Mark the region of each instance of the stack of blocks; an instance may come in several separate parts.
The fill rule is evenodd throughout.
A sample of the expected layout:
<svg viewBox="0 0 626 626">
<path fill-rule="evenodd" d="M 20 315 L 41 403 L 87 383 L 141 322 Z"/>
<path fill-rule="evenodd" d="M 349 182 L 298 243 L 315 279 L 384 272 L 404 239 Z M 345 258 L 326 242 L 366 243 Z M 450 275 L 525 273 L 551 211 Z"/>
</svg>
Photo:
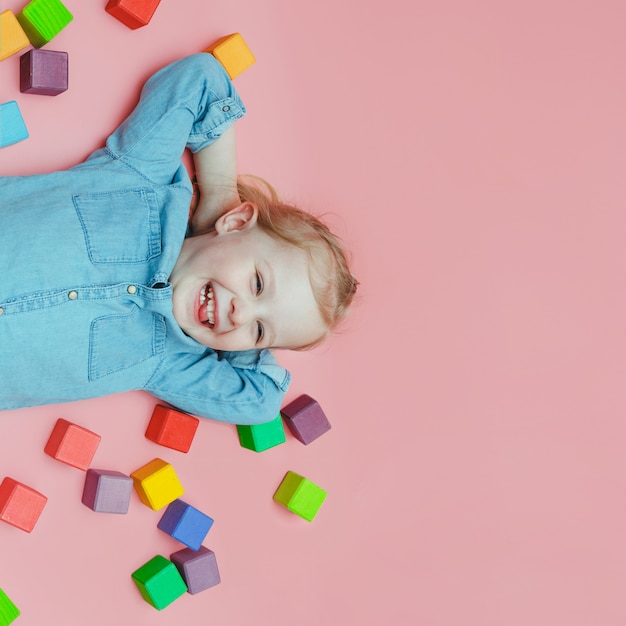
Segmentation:
<svg viewBox="0 0 626 626">
<path fill-rule="evenodd" d="M 0 626 L 7 626 L 13 622 L 20 614 L 20 611 L 1 588 L 0 591 Z"/>
<path fill-rule="evenodd" d="M 201 544 L 214 523 L 212 518 L 179 498 L 183 494 L 183 489 L 171 465 L 160 459 L 154 460 L 131 474 L 141 501 L 154 510 L 168 506 L 156 527 L 187 547 L 172 554 L 169 560 L 159 554 L 132 573 L 132 578 L 146 601 L 159 610 L 166 607 L 187 591 L 192 595 L 218 584 L 220 580 L 215 554 Z M 157 414 L 163 413 L 160 409 Z"/>
</svg>

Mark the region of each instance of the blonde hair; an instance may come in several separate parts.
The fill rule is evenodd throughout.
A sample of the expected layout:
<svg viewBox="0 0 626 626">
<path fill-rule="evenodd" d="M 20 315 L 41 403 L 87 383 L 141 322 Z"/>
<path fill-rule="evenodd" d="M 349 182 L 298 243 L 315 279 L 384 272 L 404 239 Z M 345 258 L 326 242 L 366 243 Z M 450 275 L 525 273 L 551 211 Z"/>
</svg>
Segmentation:
<svg viewBox="0 0 626 626">
<path fill-rule="evenodd" d="M 268 233 L 306 252 L 310 260 L 309 271 L 313 293 L 323 319 L 329 332 L 335 329 L 346 315 L 356 292 L 358 282 L 349 269 L 349 264 L 346 253 L 341 242 L 319 218 L 290 204 L 283 203 L 272 186 L 263 179 L 253 176 L 239 177 L 236 185 L 242 202 L 250 201 L 258 208 L 258 224 Z M 321 343 L 328 333 L 317 340 L 298 349 L 309 349 Z"/>
</svg>

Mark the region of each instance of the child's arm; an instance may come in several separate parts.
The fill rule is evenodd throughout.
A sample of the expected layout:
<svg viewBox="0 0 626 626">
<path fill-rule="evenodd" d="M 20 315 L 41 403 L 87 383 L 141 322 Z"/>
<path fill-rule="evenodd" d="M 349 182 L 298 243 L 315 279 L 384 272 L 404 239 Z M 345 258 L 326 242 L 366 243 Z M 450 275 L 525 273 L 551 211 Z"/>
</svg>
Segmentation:
<svg viewBox="0 0 626 626">
<path fill-rule="evenodd" d="M 189 231 L 191 235 L 198 235 L 211 230 L 215 222 L 223 213 L 236 206 L 241 202 L 237 189 L 237 173 L 235 127 L 231 126 L 213 143 L 197 152 L 193 156 L 199 197 L 198 202 L 189 224 Z"/>
</svg>

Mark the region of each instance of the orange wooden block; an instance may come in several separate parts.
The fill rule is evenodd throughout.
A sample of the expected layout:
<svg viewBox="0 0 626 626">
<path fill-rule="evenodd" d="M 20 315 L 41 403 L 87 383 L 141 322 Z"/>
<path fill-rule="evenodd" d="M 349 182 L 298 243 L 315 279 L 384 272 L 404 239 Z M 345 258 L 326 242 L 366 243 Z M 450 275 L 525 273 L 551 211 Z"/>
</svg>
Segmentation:
<svg viewBox="0 0 626 626">
<path fill-rule="evenodd" d="M 234 33 L 220 39 L 206 49 L 205 52 L 211 53 L 224 67 L 231 79 L 233 79 L 254 64 L 256 60 L 253 54 L 242 37 L 240 33 Z"/>
<path fill-rule="evenodd" d="M 5 10 L 0 15 L 0 61 L 14 54 L 30 45 L 30 40 L 19 23 L 14 13 L 10 10 Z"/>
<path fill-rule="evenodd" d="M 156 405 L 147 429 L 145 433 L 146 438 L 159 444 L 172 449 L 186 453 L 189 450 L 199 424 L 199 419 L 190 415 L 162 405 Z"/>
<path fill-rule="evenodd" d="M 57 422 L 44 449 L 45 453 L 62 462 L 82 470 L 88 469 L 101 439 L 100 435 L 61 418 Z"/>
<path fill-rule="evenodd" d="M 9 477 L 5 477 L 0 486 L 0 520 L 19 528 L 30 533 L 33 529 L 41 513 L 47 502 L 47 497 L 33 489 Z"/>
</svg>

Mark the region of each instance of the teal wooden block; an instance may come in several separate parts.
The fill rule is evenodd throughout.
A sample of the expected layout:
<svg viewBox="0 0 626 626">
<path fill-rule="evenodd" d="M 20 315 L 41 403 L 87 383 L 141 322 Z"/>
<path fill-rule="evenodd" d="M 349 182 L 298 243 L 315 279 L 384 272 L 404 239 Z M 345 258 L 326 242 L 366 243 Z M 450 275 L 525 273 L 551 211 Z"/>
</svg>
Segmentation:
<svg viewBox="0 0 626 626">
<path fill-rule="evenodd" d="M 60 0 L 31 0 L 16 16 L 20 24 L 27 35 L 30 41 L 35 48 L 40 48 L 51 41 L 57 35 L 73 20 L 73 16 L 70 12 Z"/>
<path fill-rule="evenodd" d="M 144 599 L 156 609 L 161 610 L 166 607 L 187 592 L 187 587 L 181 575 L 173 562 L 158 554 L 133 573 L 132 578 Z"/>
<path fill-rule="evenodd" d="M 254 451 L 260 452 L 284 443 L 286 439 L 284 428 L 281 415 L 279 413 L 278 417 L 271 421 L 263 424 L 249 425 L 238 425 L 237 430 L 241 446 Z"/>
<path fill-rule="evenodd" d="M 20 611 L 1 588 L 0 591 L 0 626 L 7 626 L 13 622 L 20 614 Z"/>
<path fill-rule="evenodd" d="M 314 519 L 327 496 L 327 492 L 317 485 L 295 472 L 288 471 L 273 497 L 274 500 L 284 506 L 289 510 L 310 522 Z"/>
<path fill-rule="evenodd" d="M 8 146 L 19 142 L 28 138 L 29 134 L 18 105 L 16 101 L 10 101 L 5 103 L 0 104 L 0 148 Z"/>
</svg>

